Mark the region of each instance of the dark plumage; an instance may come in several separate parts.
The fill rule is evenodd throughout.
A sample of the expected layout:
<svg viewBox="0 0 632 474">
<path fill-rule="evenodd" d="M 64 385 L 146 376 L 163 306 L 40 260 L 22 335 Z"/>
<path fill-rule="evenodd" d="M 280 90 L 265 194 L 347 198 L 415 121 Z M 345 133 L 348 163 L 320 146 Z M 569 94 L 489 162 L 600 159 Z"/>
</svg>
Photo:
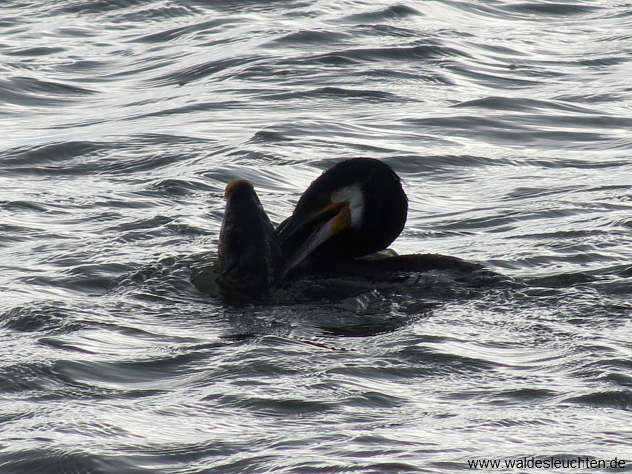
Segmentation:
<svg viewBox="0 0 632 474">
<path fill-rule="evenodd" d="M 378 160 L 369 158 L 358 158 L 340 162 L 325 172 L 312 183 L 300 198 L 292 215 L 275 229 L 286 261 L 285 275 L 304 260 L 322 262 L 332 260 L 355 258 L 382 250 L 395 240 L 405 225 L 407 214 L 407 198 L 397 175 L 388 165 Z"/>
<path fill-rule="evenodd" d="M 225 297 L 230 298 L 255 297 L 267 295 L 278 279 L 282 264 L 281 250 L 272 225 L 260 202 L 252 184 L 246 180 L 238 179 L 230 182 L 225 189 L 226 208 L 219 239 L 218 256 L 219 273 L 217 283 Z"/>
<path fill-rule="evenodd" d="M 375 281 L 399 281 L 408 274 L 436 270 L 481 276 L 483 283 L 498 280 L 499 275 L 485 271 L 481 265 L 464 261 L 458 258 L 433 254 L 418 254 L 395 256 L 372 256 L 366 259 L 358 258 L 385 249 L 402 232 L 407 216 L 407 198 L 402 188 L 399 178 L 389 166 L 375 159 L 361 158 L 340 162 L 313 181 L 299 200 L 293 214 L 274 230 L 250 182 L 243 180 L 232 180 L 225 189 L 226 207 L 219 240 L 218 265 L 212 269 L 201 268 L 192 273 L 192 279 L 199 288 L 212 289 L 215 285 L 225 299 L 236 303 L 264 298 L 285 279 L 292 280 L 308 278 L 360 278 Z"/>
</svg>

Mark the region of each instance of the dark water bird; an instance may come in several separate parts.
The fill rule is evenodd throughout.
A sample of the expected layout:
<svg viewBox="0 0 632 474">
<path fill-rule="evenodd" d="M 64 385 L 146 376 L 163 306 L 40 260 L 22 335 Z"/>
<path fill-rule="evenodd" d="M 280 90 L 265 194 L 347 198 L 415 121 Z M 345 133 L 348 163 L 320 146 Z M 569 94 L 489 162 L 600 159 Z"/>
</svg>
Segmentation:
<svg viewBox="0 0 632 474">
<path fill-rule="evenodd" d="M 341 162 L 326 171 L 310 185 L 300 198 L 292 215 L 278 226 L 276 230 L 286 260 L 283 272 L 284 277 L 302 262 L 322 264 L 361 257 L 387 248 L 400 234 L 406 222 L 408 202 L 399 178 L 390 166 L 378 160 L 369 158 L 357 158 Z"/>
<path fill-rule="evenodd" d="M 273 226 L 263 208 L 252 184 L 243 178 L 230 181 L 225 189 L 226 207 L 219 238 L 217 283 L 224 297 L 257 297 L 267 295 L 279 277 L 283 262 L 280 244 L 274 232 Z"/>
<path fill-rule="evenodd" d="M 434 254 L 386 255 L 375 254 L 385 249 L 402 232 L 407 216 L 407 199 L 399 178 L 389 166 L 377 160 L 365 158 L 359 158 L 341 162 L 326 171 L 311 184 L 299 200 L 293 214 L 274 229 L 251 183 L 243 178 L 229 182 L 225 190 L 226 208 L 220 233 L 217 264 L 193 270 L 192 278 L 194 284 L 203 291 L 213 293 L 218 292 L 228 301 L 243 301 L 266 298 L 276 287 L 311 278 L 330 278 L 339 279 L 358 278 L 375 282 L 391 282 L 398 281 L 410 274 L 438 270 L 447 270 L 461 274 L 472 274 L 483 270 L 483 266 L 454 257 Z"/>
</svg>

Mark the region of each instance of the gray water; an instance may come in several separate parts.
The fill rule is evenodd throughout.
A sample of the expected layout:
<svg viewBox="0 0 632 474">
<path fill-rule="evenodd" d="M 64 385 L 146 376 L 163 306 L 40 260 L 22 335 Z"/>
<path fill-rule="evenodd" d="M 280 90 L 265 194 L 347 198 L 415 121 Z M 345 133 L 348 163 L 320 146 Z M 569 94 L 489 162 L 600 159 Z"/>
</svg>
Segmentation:
<svg viewBox="0 0 632 474">
<path fill-rule="evenodd" d="M 626 460 L 623 472 L 632 468 L 632 2 L 456 1 L 393 2 L 346 1 L 60 0 L 44 2 L 8 0 L 0 9 L 0 456 L 0 473 L 469 472 L 472 460 Z M 250 179 L 274 224 L 288 216 L 308 183 L 339 160 L 366 155 L 389 163 L 403 179 L 410 203 L 407 226 L 392 247 L 400 253 L 433 252 L 480 262 L 518 284 L 471 288 L 438 273 L 399 286 L 329 290 L 319 301 L 233 307 L 200 292 L 190 283 L 191 263 L 200 255 L 214 255 L 223 212 L 223 186 L 234 177 Z M 554 472 L 599 472 L 582 467 Z"/>
</svg>

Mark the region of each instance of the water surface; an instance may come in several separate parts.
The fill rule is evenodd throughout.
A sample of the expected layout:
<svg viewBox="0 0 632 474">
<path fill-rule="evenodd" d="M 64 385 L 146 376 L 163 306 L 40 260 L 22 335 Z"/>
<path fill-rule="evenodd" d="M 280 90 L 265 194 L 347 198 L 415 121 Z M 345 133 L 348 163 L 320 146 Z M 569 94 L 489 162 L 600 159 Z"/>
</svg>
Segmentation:
<svg viewBox="0 0 632 474">
<path fill-rule="evenodd" d="M 490 1 L 372 2 L 106 0 L 49 2 L 8 1 L 0 21 L 0 268 L 0 472 L 101 472 L 468 472 L 471 459 L 581 458 L 630 460 L 632 410 L 632 5 L 622 2 L 546 2 Z M 403 179 L 410 203 L 407 226 L 392 247 L 400 253 L 434 252 L 480 262 L 521 284 L 472 287 L 437 273 L 400 286 L 345 287 L 317 301 L 232 307 L 197 291 L 190 281 L 191 263 L 202 253 L 215 253 L 223 209 L 223 188 L 231 178 L 249 178 L 275 224 L 289 215 L 305 187 L 320 173 L 342 159 L 367 155 L 388 162 Z"/>
</svg>

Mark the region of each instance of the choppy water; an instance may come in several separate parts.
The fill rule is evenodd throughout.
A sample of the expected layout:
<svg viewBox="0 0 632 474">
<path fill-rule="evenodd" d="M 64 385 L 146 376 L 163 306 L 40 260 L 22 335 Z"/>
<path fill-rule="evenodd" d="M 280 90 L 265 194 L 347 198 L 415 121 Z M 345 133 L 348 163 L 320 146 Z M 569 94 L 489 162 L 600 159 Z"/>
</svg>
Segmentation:
<svg viewBox="0 0 632 474">
<path fill-rule="evenodd" d="M 385 2 L 349 1 L 58 0 L 49 2 L 11 1 L 3 3 L 0 21 L 0 285 L 0 473 L 96 472 L 469 472 L 468 459 L 533 457 L 623 459 L 632 466 L 632 3 L 579 0 L 563 2 L 475 1 Z M 336 161 L 355 156 L 377 157 L 392 165 L 404 181 L 410 201 L 408 225 L 393 247 L 400 252 L 435 252 L 483 262 L 494 270 L 527 283 L 518 287 L 463 288 L 438 276 L 406 286 L 341 293 L 314 303 L 229 307 L 198 292 L 190 283 L 190 262 L 201 252 L 214 252 L 223 211 L 222 190 L 229 178 L 251 179 L 274 223 L 286 217 L 309 182 Z"/>
</svg>

